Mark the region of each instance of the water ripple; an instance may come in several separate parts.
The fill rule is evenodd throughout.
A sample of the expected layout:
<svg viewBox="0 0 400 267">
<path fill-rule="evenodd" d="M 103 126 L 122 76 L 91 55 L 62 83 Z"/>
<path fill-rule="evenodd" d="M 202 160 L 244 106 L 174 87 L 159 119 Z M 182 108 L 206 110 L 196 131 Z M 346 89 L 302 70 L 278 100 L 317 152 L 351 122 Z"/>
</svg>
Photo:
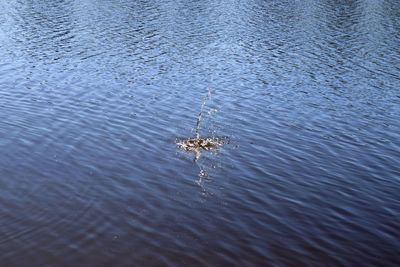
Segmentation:
<svg viewBox="0 0 400 267">
<path fill-rule="evenodd" d="M 400 102 L 399 31 L 400 25 L 399 2 L 394 0 L 316 1 L 241 1 L 233 0 L 211 1 L 37 1 L 0 1 L 0 94 L 0 211 L 0 260 L 4 266 L 318 266 L 329 266 L 399 266 L 400 260 L 396 248 L 400 247 L 398 232 L 400 205 L 398 194 L 400 187 Z M 197 114 L 207 88 L 212 88 L 213 96 L 206 106 L 201 128 L 202 135 L 228 136 L 231 143 L 212 153 L 202 155 L 201 162 L 193 162 L 193 155 L 176 150 L 175 139 L 194 137 Z M 209 174 L 206 178 L 197 176 L 203 169 Z"/>
</svg>

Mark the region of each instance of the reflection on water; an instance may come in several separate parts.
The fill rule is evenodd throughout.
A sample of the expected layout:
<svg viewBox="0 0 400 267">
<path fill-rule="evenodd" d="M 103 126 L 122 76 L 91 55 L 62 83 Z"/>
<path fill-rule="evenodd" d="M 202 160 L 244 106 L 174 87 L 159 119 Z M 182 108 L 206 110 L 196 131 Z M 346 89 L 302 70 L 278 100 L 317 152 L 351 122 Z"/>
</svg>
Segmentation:
<svg viewBox="0 0 400 267">
<path fill-rule="evenodd" d="M 395 0 L 301 0 L 118 1 L 114 0 L 0 0 L 0 266 L 43 266 L 299 266 L 382 266 L 399 266 L 400 184 L 400 78 L 399 58 L 400 1 Z M 195 143 L 200 139 L 208 143 L 224 136 L 234 143 L 207 151 L 208 145 Z M 182 137 L 183 144 L 203 147 L 198 153 L 179 149 L 173 144 L 176 137 Z M 194 126 L 202 102 L 210 86 L 212 94 L 198 120 L 202 128 Z"/>
</svg>

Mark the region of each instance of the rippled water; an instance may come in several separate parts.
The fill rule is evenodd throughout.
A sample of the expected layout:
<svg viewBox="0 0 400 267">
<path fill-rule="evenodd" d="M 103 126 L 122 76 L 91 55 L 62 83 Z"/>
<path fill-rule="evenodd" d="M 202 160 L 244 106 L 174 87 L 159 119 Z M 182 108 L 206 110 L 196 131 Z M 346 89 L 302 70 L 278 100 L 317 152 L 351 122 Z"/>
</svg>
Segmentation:
<svg viewBox="0 0 400 267">
<path fill-rule="evenodd" d="M 396 0 L 304 0 L 137 1 L 95 0 L 0 0 L 0 266 L 25 266 L 368 266 L 400 266 L 400 2 Z M 196 118 L 208 87 L 214 92 L 206 107 L 201 134 L 230 137 L 230 143 L 193 161 L 193 154 L 177 149 L 175 139 L 193 137 Z"/>
</svg>

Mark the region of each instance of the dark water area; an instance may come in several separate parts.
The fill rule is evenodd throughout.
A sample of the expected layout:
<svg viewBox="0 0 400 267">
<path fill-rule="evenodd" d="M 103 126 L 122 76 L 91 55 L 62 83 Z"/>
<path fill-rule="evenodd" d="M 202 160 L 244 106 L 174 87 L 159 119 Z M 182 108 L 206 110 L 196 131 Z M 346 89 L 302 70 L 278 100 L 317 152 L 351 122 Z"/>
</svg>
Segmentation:
<svg viewBox="0 0 400 267">
<path fill-rule="evenodd" d="M 152 1 L 82 0 L 0 0 L 0 267 L 48 266 L 400 266 L 400 1 L 394 0 L 288 0 Z M 227 137 L 231 141 L 217 150 L 206 152 L 195 162 L 193 153 L 180 150 L 175 143 L 175 139 L 194 137 L 197 114 L 209 87 L 213 94 L 204 107 L 201 135 Z"/>
</svg>

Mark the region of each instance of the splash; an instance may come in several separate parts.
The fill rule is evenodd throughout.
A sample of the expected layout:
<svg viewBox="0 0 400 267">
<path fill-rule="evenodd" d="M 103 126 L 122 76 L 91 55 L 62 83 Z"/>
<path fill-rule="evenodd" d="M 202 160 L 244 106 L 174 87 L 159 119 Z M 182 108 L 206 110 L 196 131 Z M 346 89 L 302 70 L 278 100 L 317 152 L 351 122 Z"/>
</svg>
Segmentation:
<svg viewBox="0 0 400 267">
<path fill-rule="evenodd" d="M 185 139 L 176 139 L 176 143 L 178 147 L 186 151 L 190 151 L 196 153 L 195 160 L 199 159 L 202 151 L 206 150 L 206 151 L 215 149 L 229 142 L 228 138 L 223 138 L 211 136 L 205 137 L 200 136 L 201 123 L 203 116 L 206 103 L 211 97 L 211 88 L 208 88 L 208 91 L 206 95 L 203 99 L 198 116 L 196 122 L 195 129 L 195 133 L 196 137 L 189 138 Z M 212 110 L 213 112 L 216 110 Z"/>
<path fill-rule="evenodd" d="M 226 143 L 225 141 L 220 138 L 212 137 L 208 137 L 204 138 L 196 137 L 197 138 L 192 138 L 180 140 L 177 140 L 177 145 L 182 149 L 188 151 L 194 151 L 198 149 L 206 150 L 210 150 L 222 145 Z"/>
<path fill-rule="evenodd" d="M 203 138 L 199 137 L 194 137 L 196 138 L 181 139 L 177 139 L 176 142 L 177 146 L 181 149 L 187 151 L 196 153 L 195 154 L 195 161 L 199 159 L 201 155 L 202 151 L 207 151 L 214 150 L 221 146 L 229 143 L 229 139 L 225 137 L 221 138 L 217 137 L 207 137 Z"/>
<path fill-rule="evenodd" d="M 200 125 L 203 114 L 204 107 L 208 99 L 209 100 L 211 97 L 211 88 L 208 88 L 208 92 L 206 96 L 204 97 L 200 110 L 196 123 L 196 128 L 195 126 L 196 132 L 196 138 L 199 139 L 200 137 Z"/>
<path fill-rule="evenodd" d="M 201 124 L 205 111 L 205 107 L 207 102 L 211 97 L 211 89 L 209 88 L 207 93 L 202 102 L 199 113 L 197 117 L 195 128 L 195 137 L 188 138 L 176 139 L 176 145 L 181 149 L 189 152 L 194 153 L 194 162 L 199 169 L 197 184 L 202 187 L 204 192 L 203 181 L 210 179 L 210 177 L 207 172 L 205 166 L 201 163 L 200 158 L 203 151 L 210 151 L 215 150 L 221 146 L 229 143 L 229 138 L 225 137 L 219 137 L 213 136 L 201 137 L 200 132 L 201 128 Z M 208 115 L 213 114 L 217 109 L 211 109 L 208 111 Z"/>
</svg>

